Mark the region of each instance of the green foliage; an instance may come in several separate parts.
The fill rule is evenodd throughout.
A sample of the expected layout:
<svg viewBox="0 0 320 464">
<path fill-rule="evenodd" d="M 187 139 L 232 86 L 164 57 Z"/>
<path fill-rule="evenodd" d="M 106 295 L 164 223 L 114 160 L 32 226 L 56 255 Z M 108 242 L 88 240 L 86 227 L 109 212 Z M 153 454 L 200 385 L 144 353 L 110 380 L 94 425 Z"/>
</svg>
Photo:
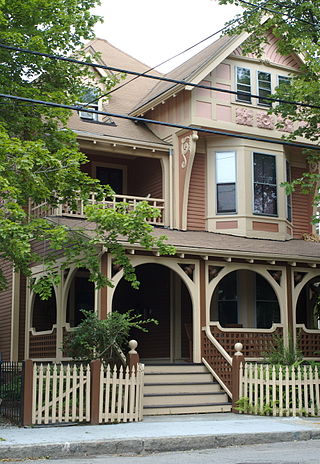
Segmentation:
<svg viewBox="0 0 320 464">
<path fill-rule="evenodd" d="M 134 328 L 146 332 L 147 330 L 146 325 L 151 323 L 158 324 L 157 320 L 151 319 L 143 319 L 141 315 L 133 314 L 132 310 L 122 314 L 113 310 L 104 320 L 99 320 L 96 313 L 82 310 L 85 318 L 79 325 L 73 333 L 70 333 L 68 339 L 65 341 L 63 349 L 66 356 L 71 357 L 76 360 L 85 362 L 89 362 L 95 359 L 100 359 L 105 363 L 113 363 L 120 360 L 119 349 L 127 352 L 127 344 L 129 340 L 130 330 Z"/>
<path fill-rule="evenodd" d="M 94 192 L 97 199 L 112 193 L 110 188 L 102 186 L 80 169 L 87 161 L 86 156 L 79 151 L 75 135 L 67 126 L 71 112 L 67 110 L 14 101 L 1 98 L 0 106 L 0 258 L 13 264 L 16 270 L 30 276 L 30 263 L 41 262 L 48 276 L 35 282 L 35 289 L 44 299 L 51 295 L 52 283 L 57 283 L 60 277 L 59 271 L 69 267 L 71 263 L 88 269 L 97 287 L 113 284 L 100 271 L 100 253 L 103 247 L 109 248 L 123 268 L 125 277 L 137 286 L 135 275 L 127 257 L 117 240 L 119 232 L 132 243 L 134 239 L 150 248 L 158 246 L 160 253 L 172 253 L 173 249 L 164 245 L 164 237 L 156 240 L 151 237 L 151 229 L 145 225 L 145 219 L 157 213 L 145 205 L 141 205 L 136 213 L 125 214 L 126 206 L 119 206 L 116 212 L 101 211 L 98 206 L 92 206 L 87 210 L 91 220 L 98 220 L 98 236 L 93 238 L 83 230 L 71 231 L 55 222 L 28 215 L 29 199 L 35 204 L 47 203 L 48 209 L 67 202 L 75 209 L 79 198 L 88 204 L 90 192 Z M 0 0 L 0 43 L 17 46 L 35 51 L 68 56 L 72 54 L 91 61 L 97 59 L 98 55 L 86 57 L 81 48 L 84 42 L 93 37 L 93 26 L 100 19 L 90 13 L 91 8 L 99 4 L 99 0 Z M 97 78 L 88 67 L 24 53 L 0 49 L 0 93 L 8 94 L 72 105 L 83 99 L 84 85 L 92 87 Z M 99 80 L 106 92 L 124 76 L 111 75 Z M 44 253 L 37 255 L 31 246 L 36 242 L 42 242 Z M 65 259 L 58 270 L 56 260 L 57 252 L 64 251 Z M 0 267 L 0 291 L 7 285 Z"/>
<path fill-rule="evenodd" d="M 287 0 L 250 0 L 251 5 L 243 3 L 239 0 L 219 0 L 220 4 L 234 4 L 243 7 L 243 20 L 236 26 L 231 27 L 231 35 L 247 31 L 250 35 L 243 47 L 244 53 L 252 52 L 261 57 L 266 40 L 267 34 L 271 31 L 277 39 L 277 47 L 280 54 L 287 55 L 294 53 L 304 58 L 299 73 L 292 74 L 290 84 L 282 85 L 277 88 L 274 96 L 288 101 L 301 102 L 316 106 L 311 108 L 294 105 L 287 103 L 273 104 L 270 112 L 281 117 L 283 122 L 278 123 L 279 127 L 283 126 L 285 119 L 296 123 L 294 131 L 286 136 L 289 140 L 301 136 L 317 143 L 320 135 L 319 119 L 320 115 L 320 82 L 319 78 L 320 68 L 320 5 L 319 1 L 301 0 L 297 1 Z M 314 204 L 318 206 L 320 199 L 317 187 L 320 180 L 320 175 L 316 167 L 320 159 L 319 151 L 309 150 L 307 154 L 311 169 L 290 184 L 284 184 L 288 193 L 300 188 L 303 193 L 312 193 L 314 197 Z M 313 222 L 318 222 L 319 218 L 313 217 Z M 271 10 L 267 12 L 264 8 Z"/>
<path fill-rule="evenodd" d="M 296 346 L 295 346 L 291 335 L 289 338 L 288 344 L 286 344 L 283 337 L 277 335 L 273 337 L 272 345 L 269 350 L 264 354 L 264 358 L 266 362 L 273 365 L 290 366 L 296 366 L 302 363 L 303 359 L 303 355 L 300 349 Z"/>
</svg>

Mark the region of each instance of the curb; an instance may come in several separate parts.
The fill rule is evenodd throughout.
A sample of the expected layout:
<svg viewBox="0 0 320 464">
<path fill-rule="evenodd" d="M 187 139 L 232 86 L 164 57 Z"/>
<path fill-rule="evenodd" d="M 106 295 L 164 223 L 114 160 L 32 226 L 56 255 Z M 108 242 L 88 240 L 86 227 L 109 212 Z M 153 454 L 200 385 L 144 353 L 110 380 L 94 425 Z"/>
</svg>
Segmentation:
<svg viewBox="0 0 320 464">
<path fill-rule="evenodd" d="M 274 443 L 280 442 L 301 441 L 315 439 L 320 439 L 320 430 L 305 430 L 307 431 L 285 432 L 273 432 L 261 433 L 209 435 L 183 436 L 168 437 L 125 439 L 113 439 L 106 441 L 68 442 L 60 443 L 47 443 L 24 445 L 0 445 L 0 454 L 2 459 L 22 459 L 58 458 L 101 455 L 135 455 L 165 452 L 184 451 L 207 449 L 246 445 Z"/>
</svg>

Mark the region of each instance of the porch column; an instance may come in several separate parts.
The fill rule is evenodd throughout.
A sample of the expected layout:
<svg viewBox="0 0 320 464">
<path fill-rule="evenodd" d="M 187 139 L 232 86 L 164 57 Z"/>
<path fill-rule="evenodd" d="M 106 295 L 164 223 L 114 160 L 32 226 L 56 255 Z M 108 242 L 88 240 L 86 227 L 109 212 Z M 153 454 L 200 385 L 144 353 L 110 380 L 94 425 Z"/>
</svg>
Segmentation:
<svg viewBox="0 0 320 464">
<path fill-rule="evenodd" d="M 105 319 L 107 315 L 108 295 L 108 287 L 102 287 L 100 291 L 100 312 L 99 310 L 101 320 Z M 104 253 L 101 257 L 101 272 L 106 276 L 108 276 L 108 260 L 109 258 L 108 253 Z"/>
<path fill-rule="evenodd" d="M 293 280 L 293 275 L 292 268 L 290 265 L 286 265 L 286 277 L 287 295 L 287 299 L 286 297 L 287 303 L 286 307 L 287 309 L 288 331 L 288 339 L 283 341 L 288 344 L 290 335 L 291 335 L 293 340 L 295 341 L 295 320 L 293 312 L 293 296 L 292 298 L 293 286 L 292 284 Z"/>
</svg>

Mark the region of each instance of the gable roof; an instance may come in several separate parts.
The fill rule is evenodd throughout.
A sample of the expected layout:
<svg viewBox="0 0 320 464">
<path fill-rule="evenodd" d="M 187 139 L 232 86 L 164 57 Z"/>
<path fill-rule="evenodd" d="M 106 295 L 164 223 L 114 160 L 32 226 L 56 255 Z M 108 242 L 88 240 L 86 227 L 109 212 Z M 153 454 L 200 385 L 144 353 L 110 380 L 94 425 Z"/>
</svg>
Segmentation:
<svg viewBox="0 0 320 464">
<path fill-rule="evenodd" d="M 248 37 L 248 34 L 244 33 L 239 36 L 230 36 L 226 35 L 221 37 L 201 51 L 165 75 L 166 77 L 178 80 L 186 80 L 190 82 L 212 63 L 217 58 L 222 55 L 221 62 L 225 57 L 224 51 L 228 50 L 227 56 L 232 45 L 236 48 Z M 163 95 L 170 90 L 182 89 L 185 86 L 183 85 L 162 81 L 155 85 L 151 91 L 134 107 L 131 113 L 136 115 L 149 103 L 153 101 L 157 98 Z"/>
<path fill-rule="evenodd" d="M 114 118 L 115 125 L 101 124 L 96 124 L 80 119 L 77 114 L 73 114 L 69 122 L 70 128 L 74 130 L 80 135 L 87 136 L 85 134 L 111 137 L 115 139 L 131 140 L 149 144 L 154 144 L 166 146 L 168 145 L 159 138 L 146 126 L 141 124 L 137 124 L 129 120 Z M 111 97 L 108 102 L 103 104 L 103 111 L 112 113 L 127 114 L 133 106 L 135 106 L 145 92 L 149 92 L 154 85 L 154 81 L 150 79 L 136 79 L 121 88 L 116 89 L 133 78 L 129 74 L 125 79 L 121 80 L 119 84 L 113 87 Z M 85 50 L 97 52 L 101 54 L 99 61 L 102 64 L 120 68 L 133 70 L 142 73 L 148 70 L 149 67 L 111 44 L 104 39 L 96 38 L 86 44 Z M 154 73 L 161 76 L 161 73 Z M 107 75 L 108 71 L 103 74 Z"/>
</svg>

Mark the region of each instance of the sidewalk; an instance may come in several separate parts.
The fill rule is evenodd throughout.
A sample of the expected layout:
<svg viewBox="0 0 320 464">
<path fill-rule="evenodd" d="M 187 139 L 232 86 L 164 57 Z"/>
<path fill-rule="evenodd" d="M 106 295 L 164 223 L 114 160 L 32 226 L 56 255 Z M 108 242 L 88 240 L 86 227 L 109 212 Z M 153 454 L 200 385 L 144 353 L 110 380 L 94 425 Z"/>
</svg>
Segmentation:
<svg viewBox="0 0 320 464">
<path fill-rule="evenodd" d="M 43 426 L 24 428 L 9 426 L 0 426 L 0 459 L 19 459 L 49 457 L 59 458 L 68 456 L 114 454 L 142 454 L 169 451 L 178 451 L 196 449 L 204 449 L 240 445 L 314 439 L 320 439 L 320 418 L 280 418 L 243 415 L 237 415 L 230 413 L 216 413 L 209 414 L 151 417 L 145 417 L 143 422 L 94 426 L 86 425 Z"/>
</svg>

